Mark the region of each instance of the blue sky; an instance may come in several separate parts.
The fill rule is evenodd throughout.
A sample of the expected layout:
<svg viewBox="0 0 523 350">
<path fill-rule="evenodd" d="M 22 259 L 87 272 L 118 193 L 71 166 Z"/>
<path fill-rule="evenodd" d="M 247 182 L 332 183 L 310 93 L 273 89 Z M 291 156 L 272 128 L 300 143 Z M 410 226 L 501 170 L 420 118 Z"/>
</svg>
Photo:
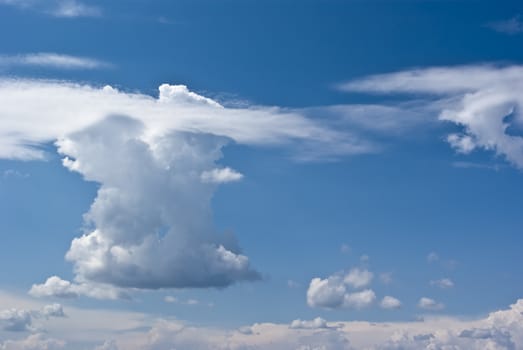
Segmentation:
<svg viewBox="0 0 523 350">
<path fill-rule="evenodd" d="M 411 349 L 452 346 L 462 349 L 523 349 L 521 223 L 523 151 L 522 121 L 523 87 L 523 5 L 517 1 L 423 1 L 247 0 L 150 1 L 0 0 L 0 236 L 0 349 L 52 348 L 85 349 L 266 349 Z"/>
</svg>

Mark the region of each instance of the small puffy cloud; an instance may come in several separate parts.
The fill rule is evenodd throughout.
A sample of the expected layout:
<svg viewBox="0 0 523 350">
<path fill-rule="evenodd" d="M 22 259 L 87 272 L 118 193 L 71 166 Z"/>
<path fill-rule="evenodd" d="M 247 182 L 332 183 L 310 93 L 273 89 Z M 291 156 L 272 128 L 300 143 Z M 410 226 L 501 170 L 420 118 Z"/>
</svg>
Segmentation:
<svg viewBox="0 0 523 350">
<path fill-rule="evenodd" d="M 203 182 L 216 183 L 222 183 L 235 182 L 241 180 L 244 175 L 228 167 L 224 168 L 218 168 L 206 171 L 201 174 L 201 179 Z"/>
<path fill-rule="evenodd" d="M 472 137 L 468 135 L 458 134 L 453 134 L 447 135 L 447 141 L 458 153 L 467 154 L 471 153 L 476 147 L 476 145 Z"/>
<path fill-rule="evenodd" d="M 441 279 L 435 280 L 431 280 L 430 283 L 431 286 L 440 287 L 438 288 L 445 289 L 454 288 L 454 283 L 451 279 L 447 278 L 443 278 Z"/>
<path fill-rule="evenodd" d="M 65 317 L 65 315 L 62 304 L 55 303 L 53 304 L 46 305 L 41 309 L 40 314 L 41 316 L 46 318 L 57 317 Z"/>
<path fill-rule="evenodd" d="M 342 280 L 338 277 L 330 277 L 326 279 L 313 278 L 310 283 L 307 293 L 307 304 L 312 307 L 337 308 L 342 307 L 344 303 L 344 298 L 347 292 L 346 288 Z"/>
<path fill-rule="evenodd" d="M 354 288 L 361 288 L 369 285 L 374 277 L 373 273 L 365 269 L 353 268 L 349 272 L 344 278 L 344 283 Z"/>
<path fill-rule="evenodd" d="M 372 290 L 368 289 L 362 291 L 354 292 L 350 291 L 350 288 L 358 289 L 369 285 L 372 279 L 373 275 L 370 271 L 364 269 L 354 268 L 344 275 L 338 274 L 329 277 L 325 279 L 317 278 L 313 278 L 310 283 L 307 292 L 307 304 L 312 307 L 319 307 L 333 309 L 345 307 L 358 309 L 366 307 L 372 304 L 376 298 L 375 294 Z"/>
<path fill-rule="evenodd" d="M 128 299 L 129 297 L 126 292 L 110 285 L 90 283 L 74 283 L 64 280 L 57 276 L 51 276 L 42 284 L 34 284 L 29 291 L 29 294 L 35 297 L 45 297 L 68 298 L 75 298 L 79 296 L 85 296 L 97 299 Z"/>
<path fill-rule="evenodd" d="M 328 328 L 327 321 L 319 317 L 309 321 L 305 320 L 299 320 L 301 319 L 294 320 L 291 322 L 290 327 L 292 329 L 322 329 Z"/>
<path fill-rule="evenodd" d="M 401 306 L 402 305 L 400 300 L 391 296 L 386 296 L 381 300 L 380 304 L 381 308 L 386 309 L 399 309 Z"/>
<path fill-rule="evenodd" d="M 14 55 L 10 56 L 2 55 L 0 57 L 0 68 L 5 67 L 30 66 L 37 67 L 42 67 L 60 69 L 76 70 L 85 69 L 96 69 L 110 67 L 108 63 L 91 58 L 74 56 L 54 53 L 31 53 L 33 54 Z"/>
<path fill-rule="evenodd" d="M 33 285 L 29 292 L 30 295 L 37 297 L 48 297 L 50 296 L 62 298 L 74 298 L 78 296 L 78 293 L 74 289 L 71 282 L 62 279 L 57 276 L 50 276 L 44 284 L 37 285 Z"/>
<path fill-rule="evenodd" d="M 445 307 L 444 304 L 437 302 L 434 300 L 430 298 L 425 297 L 421 297 L 418 303 L 418 307 L 427 310 L 436 311 L 441 310 Z"/>
<path fill-rule="evenodd" d="M 344 295 L 344 301 L 343 306 L 346 307 L 358 309 L 364 308 L 369 306 L 375 301 L 376 297 L 375 292 L 369 289 L 357 292 L 348 293 Z"/>
</svg>

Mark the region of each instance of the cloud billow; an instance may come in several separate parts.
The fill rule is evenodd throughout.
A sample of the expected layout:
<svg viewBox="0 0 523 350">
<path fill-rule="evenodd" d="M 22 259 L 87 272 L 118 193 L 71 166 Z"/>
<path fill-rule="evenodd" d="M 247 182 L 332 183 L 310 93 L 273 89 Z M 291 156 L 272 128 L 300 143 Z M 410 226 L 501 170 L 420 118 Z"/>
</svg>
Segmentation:
<svg viewBox="0 0 523 350">
<path fill-rule="evenodd" d="M 107 284 L 118 287 L 148 289 L 198 287 L 224 287 L 238 281 L 258 279 L 258 273 L 250 267 L 249 259 L 241 253 L 233 237 L 221 235 L 215 232 L 212 223 L 210 201 L 217 184 L 201 180 L 201 173 L 215 169 L 215 161 L 221 157 L 221 149 L 227 141 L 221 137 L 200 133 L 174 132 L 146 139 L 147 128 L 140 122 L 127 117 L 110 117 L 89 128 L 60 139 L 57 143 L 59 152 L 65 156 L 63 165 L 83 175 L 86 180 L 94 181 L 100 184 L 97 196 L 85 217 L 87 226 L 92 228 L 82 236 L 74 239 L 65 258 L 73 263 L 77 281 Z"/>
</svg>

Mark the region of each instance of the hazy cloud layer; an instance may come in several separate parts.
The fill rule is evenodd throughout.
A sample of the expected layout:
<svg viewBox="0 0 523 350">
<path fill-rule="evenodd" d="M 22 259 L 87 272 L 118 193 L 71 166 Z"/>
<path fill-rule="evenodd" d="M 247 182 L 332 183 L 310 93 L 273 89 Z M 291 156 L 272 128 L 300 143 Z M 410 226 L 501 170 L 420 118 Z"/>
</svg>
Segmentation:
<svg viewBox="0 0 523 350">
<path fill-rule="evenodd" d="M 427 319 L 419 322 L 396 323 L 342 322 L 329 322 L 319 319 L 308 321 L 295 320 L 290 325 L 266 323 L 256 324 L 237 330 L 230 331 L 217 328 L 208 328 L 191 326 L 179 321 L 157 320 L 147 332 L 130 331 L 106 341 L 99 342 L 112 349 L 164 349 L 181 348 L 190 350 L 195 349 L 330 349 L 334 350 L 357 349 L 383 350 L 388 349 L 490 349 L 509 350 L 521 348 L 523 339 L 522 301 L 519 301 L 509 309 L 496 312 L 483 319 L 468 321 L 447 317 Z"/>
<path fill-rule="evenodd" d="M 203 349 L 323 349 L 339 350 L 430 349 L 515 350 L 523 347 L 523 300 L 519 300 L 508 308 L 491 313 L 486 317 L 466 320 L 448 316 L 425 316 L 418 322 L 389 322 L 329 321 L 319 318 L 308 320 L 295 320 L 286 324 L 258 323 L 234 329 L 203 327 L 177 320 L 159 319 L 138 313 L 94 309 L 90 310 L 67 307 L 67 318 L 55 317 L 45 321 L 47 333 L 38 332 L 28 337 L 14 337 L 20 333 L 12 332 L 0 333 L 0 349 L 56 349 L 61 347 L 69 349 L 142 350 L 158 349 L 165 350 L 179 348 L 188 350 Z M 8 305 L 17 309 L 44 310 L 45 304 L 0 292 L 0 309 Z"/>
</svg>

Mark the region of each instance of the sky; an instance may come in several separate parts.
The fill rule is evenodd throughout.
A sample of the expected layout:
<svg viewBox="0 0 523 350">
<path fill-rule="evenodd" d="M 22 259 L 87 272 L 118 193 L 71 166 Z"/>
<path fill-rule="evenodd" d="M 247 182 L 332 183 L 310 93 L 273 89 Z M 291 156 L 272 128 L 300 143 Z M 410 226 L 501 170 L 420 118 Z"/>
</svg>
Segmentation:
<svg viewBox="0 0 523 350">
<path fill-rule="evenodd" d="M 523 349 L 523 244 L 521 210 L 523 203 L 523 5 L 520 1 L 442 0 L 178 0 L 174 1 L 0 0 L 0 350 L 25 349 L 119 350 L 158 349 L 337 349 Z"/>
</svg>

